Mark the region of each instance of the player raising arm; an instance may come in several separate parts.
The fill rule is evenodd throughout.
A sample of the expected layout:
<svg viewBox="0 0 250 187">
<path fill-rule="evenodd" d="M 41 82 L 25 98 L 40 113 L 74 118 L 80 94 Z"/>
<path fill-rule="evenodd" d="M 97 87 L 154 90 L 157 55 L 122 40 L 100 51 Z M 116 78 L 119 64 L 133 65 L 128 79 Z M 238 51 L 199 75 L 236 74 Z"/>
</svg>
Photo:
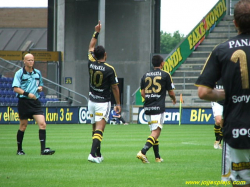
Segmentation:
<svg viewBox="0 0 250 187">
<path fill-rule="evenodd" d="M 89 96 L 88 109 L 91 120 L 93 130 L 92 139 L 93 139 L 91 151 L 88 157 L 88 161 L 95 163 L 99 163 L 103 161 L 103 157 L 101 154 L 101 143 L 106 123 L 109 118 L 109 115 L 111 107 L 111 94 L 110 90 L 112 90 L 116 103 L 114 109 L 117 113 L 121 112 L 120 100 L 120 96 L 118 84 L 118 80 L 116 72 L 113 66 L 106 63 L 107 55 L 104 47 L 99 45 L 95 47 L 97 40 L 99 34 L 101 30 L 101 25 L 100 21 L 95 27 L 95 31 L 91 39 L 89 46 L 88 58 L 89 82 Z"/>
</svg>

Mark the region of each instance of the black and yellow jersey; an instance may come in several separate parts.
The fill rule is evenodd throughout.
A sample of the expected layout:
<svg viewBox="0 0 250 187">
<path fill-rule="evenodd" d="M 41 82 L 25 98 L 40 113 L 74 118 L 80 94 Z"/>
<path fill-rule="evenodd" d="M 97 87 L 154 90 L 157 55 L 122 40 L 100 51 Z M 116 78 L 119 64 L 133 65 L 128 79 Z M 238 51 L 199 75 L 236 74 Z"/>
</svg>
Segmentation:
<svg viewBox="0 0 250 187">
<path fill-rule="evenodd" d="M 206 62 L 200 75 L 195 84 L 197 86 L 204 86 L 214 88 L 217 81 L 220 79 L 222 80 L 223 87 L 225 91 L 225 98 L 223 114 L 224 119 L 223 134 L 225 143 L 226 142 L 232 147 L 238 149 L 250 149 L 250 92 L 249 83 L 250 61 L 250 35 L 244 34 L 240 34 L 216 46 L 212 52 L 209 56 Z"/>
<path fill-rule="evenodd" d="M 145 114 L 150 115 L 159 114 L 165 112 L 165 105 L 166 91 L 169 91 L 175 89 L 172 79 L 171 75 L 165 71 L 164 71 L 157 68 L 154 70 L 150 71 L 143 75 L 141 79 L 141 87 L 142 91 L 144 88 L 145 92 L 145 97 L 144 108 Z"/>
<path fill-rule="evenodd" d="M 88 60 L 89 80 L 89 98 L 91 101 L 98 102 L 106 102 L 111 101 L 111 85 L 116 84 L 118 84 L 118 80 L 114 67 L 105 62 L 98 62 L 95 58 L 93 52 L 89 52 L 88 56 Z"/>
</svg>

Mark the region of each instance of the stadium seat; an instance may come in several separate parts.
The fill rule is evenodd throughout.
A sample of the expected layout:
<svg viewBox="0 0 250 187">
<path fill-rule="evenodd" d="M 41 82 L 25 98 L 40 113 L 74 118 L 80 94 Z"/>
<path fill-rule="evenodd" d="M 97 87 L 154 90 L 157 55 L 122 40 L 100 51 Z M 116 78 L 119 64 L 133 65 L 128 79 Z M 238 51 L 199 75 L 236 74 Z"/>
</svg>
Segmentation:
<svg viewBox="0 0 250 187">
<path fill-rule="evenodd" d="M 8 97 L 8 90 L 4 89 L 6 90 L 2 90 L 3 96 L 4 97 Z"/>
<path fill-rule="evenodd" d="M 7 83 L 12 84 L 13 80 L 13 78 L 9 77 L 7 79 L 6 77 L 6 82 L 9 82 Z"/>
<path fill-rule="evenodd" d="M 12 102 L 14 106 L 17 106 L 18 102 L 18 98 L 17 97 L 13 97 L 15 98 L 12 98 Z"/>
<path fill-rule="evenodd" d="M 4 83 L 8 80 L 4 77 L 1 77 L 0 79 L 0 83 Z"/>
<path fill-rule="evenodd" d="M 4 90 L 1 90 L 0 88 L 0 97 L 4 97 Z"/>
<path fill-rule="evenodd" d="M 15 92 L 13 90 L 9 89 L 7 92 L 7 97 L 11 97 L 11 98 L 15 97 Z"/>
<path fill-rule="evenodd" d="M 45 106 L 47 101 L 45 98 L 39 98 L 40 101 L 42 106 Z"/>
<path fill-rule="evenodd" d="M 46 102 L 49 101 L 53 101 L 53 98 L 45 98 Z"/>
<path fill-rule="evenodd" d="M 7 84 L 6 82 L 6 88 L 8 89 L 12 89 L 12 84 L 8 82 Z"/>
<path fill-rule="evenodd" d="M 11 98 L 6 97 L 5 96 L 4 101 L 5 106 L 11 105 Z"/>
<path fill-rule="evenodd" d="M 50 98 L 46 98 L 45 96 L 45 103 L 47 103 L 47 102 L 52 100 Z"/>
<path fill-rule="evenodd" d="M 9 96 L 9 101 L 11 106 L 15 106 L 16 104 L 14 98 L 10 97 Z"/>
<path fill-rule="evenodd" d="M 4 83 L 1 83 L 1 89 L 8 89 L 8 86 L 6 82 L 2 82 Z"/>
<path fill-rule="evenodd" d="M 12 97 L 16 97 L 16 91 L 15 93 L 12 89 L 12 94 L 11 92 Z"/>
<path fill-rule="evenodd" d="M 50 98 L 49 101 L 59 101 L 59 99 L 57 98 Z"/>
<path fill-rule="evenodd" d="M 4 102 L 4 97 L 0 97 L 0 105 L 3 106 L 5 101 Z"/>
<path fill-rule="evenodd" d="M 46 98 L 45 97 L 45 96 L 44 92 L 40 92 L 40 97 Z"/>
<path fill-rule="evenodd" d="M 5 84 L 4 86 L 5 83 L 0 82 L 0 89 L 3 90 L 5 89 Z"/>
</svg>

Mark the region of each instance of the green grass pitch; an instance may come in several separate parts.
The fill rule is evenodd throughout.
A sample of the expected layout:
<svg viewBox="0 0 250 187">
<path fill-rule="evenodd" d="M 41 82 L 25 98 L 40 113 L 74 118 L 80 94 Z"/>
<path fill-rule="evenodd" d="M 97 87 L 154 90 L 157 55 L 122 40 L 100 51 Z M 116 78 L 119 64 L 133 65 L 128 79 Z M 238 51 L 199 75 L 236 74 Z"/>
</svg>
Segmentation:
<svg viewBox="0 0 250 187">
<path fill-rule="evenodd" d="M 186 184 L 186 181 L 220 181 L 221 165 L 221 150 L 217 150 L 213 149 L 214 137 L 213 125 L 164 125 L 160 138 L 160 153 L 165 162 L 156 164 L 152 147 L 147 154 L 150 164 L 144 164 L 135 157 L 144 145 L 150 133 L 149 129 L 147 125 L 130 124 L 126 126 L 122 125 L 111 125 L 107 124 L 104 134 L 102 144 L 102 153 L 104 157 L 104 161 L 100 164 L 88 163 L 87 158 L 90 151 L 92 140 L 92 129 L 91 125 L 81 124 L 47 124 L 47 147 L 57 150 L 55 154 L 51 156 L 40 156 L 40 145 L 38 135 L 38 126 L 29 124 L 24 135 L 23 148 L 26 154 L 23 156 L 16 155 L 17 146 L 16 143 L 16 135 L 19 125 L 0 125 L 0 186 L 5 187 L 117 187 L 175 187 L 202 186 Z"/>
</svg>

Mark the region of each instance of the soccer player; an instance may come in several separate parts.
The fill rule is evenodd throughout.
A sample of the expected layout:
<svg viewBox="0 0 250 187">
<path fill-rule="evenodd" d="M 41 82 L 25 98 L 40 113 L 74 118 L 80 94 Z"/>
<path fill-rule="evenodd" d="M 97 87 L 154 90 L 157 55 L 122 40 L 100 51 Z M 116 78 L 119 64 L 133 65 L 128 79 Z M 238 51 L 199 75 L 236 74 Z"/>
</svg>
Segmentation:
<svg viewBox="0 0 250 187">
<path fill-rule="evenodd" d="M 97 41 L 98 36 L 101 30 L 101 25 L 100 21 L 95 27 L 95 31 L 89 45 L 88 61 L 89 77 L 89 96 L 88 109 L 90 116 L 93 129 L 93 133 L 92 140 L 93 138 L 91 151 L 88 157 L 88 161 L 95 163 L 99 163 L 103 161 L 103 158 L 100 151 L 101 147 L 101 142 L 103 138 L 103 135 L 106 123 L 109 118 L 109 115 L 111 107 L 111 89 L 112 91 L 116 102 L 116 106 L 114 106 L 114 110 L 118 113 L 122 112 L 121 111 L 120 102 L 120 96 L 118 84 L 118 80 L 116 72 L 113 66 L 106 63 L 107 55 L 103 46 L 95 46 Z"/>
<path fill-rule="evenodd" d="M 209 56 L 200 75 L 195 84 L 198 88 L 198 96 L 202 99 L 213 101 L 216 101 L 225 99 L 223 115 L 224 120 L 223 129 L 223 142 L 224 140 L 222 151 L 223 154 L 222 159 L 222 180 L 228 181 L 232 181 L 233 186 L 237 186 L 237 182 L 241 181 L 245 182 L 244 187 L 250 187 L 250 113 L 249 115 L 250 107 L 249 101 L 250 95 L 249 81 L 250 55 L 250 0 L 239 0 L 236 4 L 234 10 L 234 23 L 238 31 L 238 35 L 222 43 L 215 47 Z M 214 89 L 216 82 L 221 78 L 222 80 L 224 91 Z"/>
<path fill-rule="evenodd" d="M 213 114 L 215 122 L 214 129 L 215 136 L 214 149 L 222 149 L 221 143 L 223 136 L 222 130 L 223 122 L 223 110 L 224 100 L 220 101 L 214 102 L 211 102 Z M 219 89 L 223 89 L 222 81 L 220 79 L 216 84 L 215 88 Z"/>
<path fill-rule="evenodd" d="M 165 105 L 166 91 L 172 100 L 173 104 L 176 104 L 176 99 L 174 91 L 175 88 L 170 74 L 162 70 L 164 63 L 163 58 L 159 55 L 155 55 L 152 59 L 152 64 L 154 68 L 153 70 L 146 73 L 141 79 L 141 96 L 145 99 L 144 104 L 144 109 L 146 117 L 151 133 L 146 142 L 143 148 L 138 152 L 137 157 L 139 159 L 144 163 L 149 163 L 149 162 L 146 156 L 147 151 L 153 146 L 155 157 L 155 162 L 163 162 L 163 160 L 160 156 L 159 151 L 159 141 L 158 139 L 160 135 L 161 131 L 163 127 L 163 122 L 165 109 Z"/>
<path fill-rule="evenodd" d="M 19 70 L 15 73 L 14 79 L 12 85 L 17 96 L 19 98 L 18 103 L 18 110 L 20 122 L 20 126 L 17 135 L 17 145 L 18 149 L 17 151 L 17 155 L 26 155 L 22 148 L 22 144 L 25 130 L 26 130 L 28 123 L 28 119 L 34 119 L 37 123 L 39 127 L 39 136 L 41 147 L 41 155 L 51 155 L 55 153 L 55 151 L 45 147 L 46 143 L 46 124 L 44 114 L 41 105 L 40 101 L 38 99 L 40 96 L 38 92 L 41 92 L 43 84 L 41 72 L 37 69 L 33 68 L 34 64 L 34 56 L 29 53 L 24 56 L 24 67 Z"/>
</svg>

